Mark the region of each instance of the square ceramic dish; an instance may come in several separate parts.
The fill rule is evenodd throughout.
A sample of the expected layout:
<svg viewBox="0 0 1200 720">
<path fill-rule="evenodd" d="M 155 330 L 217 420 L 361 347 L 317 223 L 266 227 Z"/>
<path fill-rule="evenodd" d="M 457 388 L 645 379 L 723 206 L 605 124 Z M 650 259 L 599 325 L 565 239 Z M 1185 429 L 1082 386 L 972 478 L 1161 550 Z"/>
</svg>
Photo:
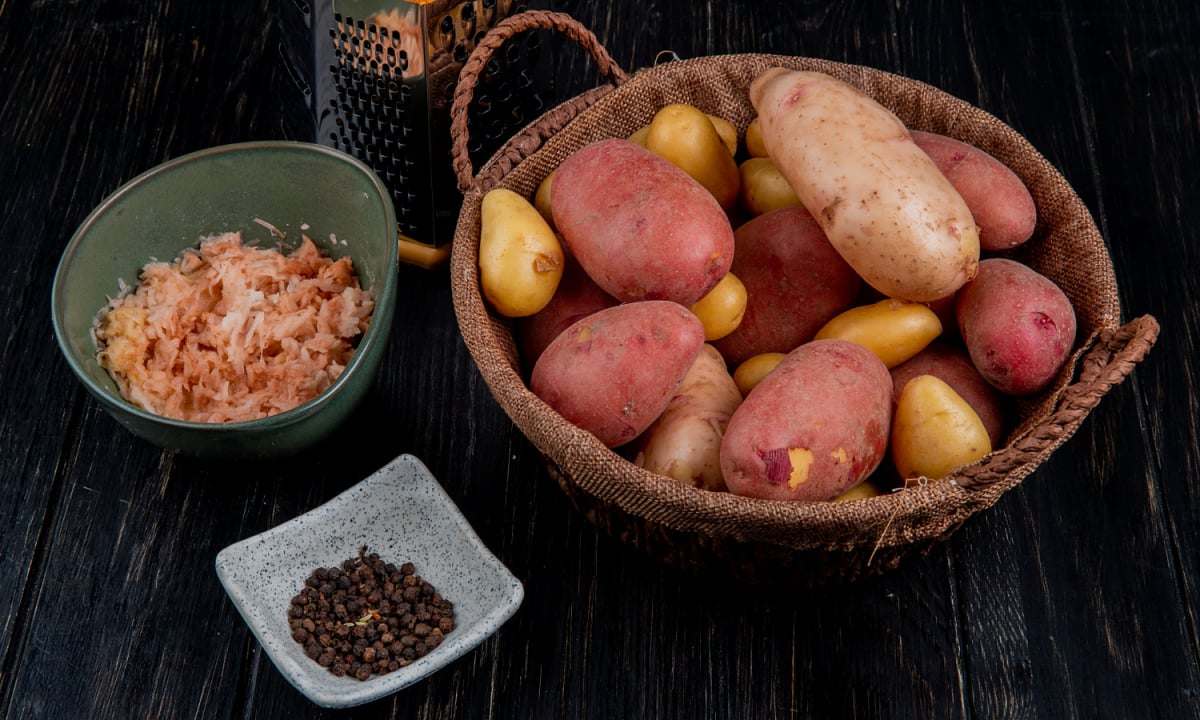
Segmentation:
<svg viewBox="0 0 1200 720">
<path fill-rule="evenodd" d="M 286 679 L 313 702 L 326 708 L 349 707 L 372 701 L 416 683 L 479 645 L 513 615 L 523 599 L 523 586 L 486 547 L 425 465 L 412 455 L 401 455 L 377 472 L 321 506 L 276 527 L 219 551 L 215 566 L 220 581 L 267 654 Z M 363 545 L 390 563 L 412 562 L 420 575 L 454 606 L 456 626 L 435 649 L 406 667 L 362 681 L 345 677 L 337 677 L 305 655 L 302 646 L 291 638 L 288 622 L 290 603 L 314 568 L 334 566 L 355 555 Z"/>
</svg>

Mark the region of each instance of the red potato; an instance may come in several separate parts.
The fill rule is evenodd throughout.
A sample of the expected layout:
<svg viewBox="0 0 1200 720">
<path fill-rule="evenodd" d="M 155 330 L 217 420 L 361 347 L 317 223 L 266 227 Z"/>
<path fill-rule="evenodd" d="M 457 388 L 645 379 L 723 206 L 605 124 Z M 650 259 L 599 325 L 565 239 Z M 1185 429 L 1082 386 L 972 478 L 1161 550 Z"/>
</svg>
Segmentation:
<svg viewBox="0 0 1200 720">
<path fill-rule="evenodd" d="M 749 393 L 730 419 L 721 448 L 721 465 L 727 488 L 735 494 L 775 500 L 820 501 L 836 498 L 868 477 L 886 456 L 892 410 L 892 381 L 887 369 L 875 354 L 858 344 L 841 340 L 812 341 L 794 350 Z"/>
<path fill-rule="evenodd" d="M 975 275 L 980 250 L 976 224 L 965 202 L 929 157 L 913 141 L 905 125 L 887 109 L 857 89 L 826 74 L 774 68 L 761 73 L 750 85 L 750 98 L 758 114 L 766 149 L 801 201 L 821 225 L 832 244 L 865 281 L 889 297 L 925 303 L 950 295 Z"/>
<path fill-rule="evenodd" d="M 958 192 L 966 203 L 979 229 L 979 241 L 981 249 L 994 251 L 1010 249 L 1027 241 L 1033 233 L 1037 218 L 1036 206 L 1025 184 L 1011 169 L 989 154 L 967 143 L 939 134 L 915 130 L 910 133 L 915 143 L 929 156 Z"/>
<path fill-rule="evenodd" d="M 526 368 L 532 368 L 541 354 L 554 338 L 573 323 L 602 309 L 616 305 L 618 301 L 594 283 L 570 255 L 565 255 L 562 279 L 555 293 L 545 308 L 532 316 L 515 319 L 514 324 L 514 333 L 523 363 Z"/>
<path fill-rule="evenodd" d="M 975 367 L 965 350 L 945 343 L 935 343 L 904 363 L 891 369 L 894 391 L 894 400 L 897 401 L 905 385 L 914 378 L 923 375 L 933 375 L 947 384 L 972 407 L 983 423 L 992 446 L 998 448 L 1003 440 L 1006 424 L 1006 417 L 1004 397 L 986 381 Z"/>
<path fill-rule="evenodd" d="M 704 343 L 703 325 L 683 306 L 667 301 L 643 301 L 606 308 L 572 324 L 549 344 L 533 368 L 529 389 L 567 420 L 594 435 L 608 447 L 616 447 L 631 441 L 647 429 L 666 408 Z"/>
<path fill-rule="evenodd" d="M 961 335 L 973 362 L 983 377 L 996 388 L 1011 395 L 1027 395 L 1039 391 L 1051 382 L 1065 363 L 1073 347 L 1076 331 L 1076 318 L 1069 299 L 1056 284 L 1027 266 L 1009 259 L 991 258 L 981 262 L 978 276 L 958 293 L 956 315 Z"/>
<path fill-rule="evenodd" d="M 727 216 L 710 192 L 674 164 L 625 139 L 607 139 L 585 146 L 568 157 L 555 171 L 550 190 L 554 223 L 582 267 L 602 289 L 622 301 L 669 300 L 688 307 L 708 293 L 728 271 L 733 258 L 733 231 Z"/>
<path fill-rule="evenodd" d="M 650 471 L 669 477 L 685 485 L 713 491 L 726 491 L 720 464 L 720 450 L 724 431 L 733 413 L 742 401 L 742 396 L 719 353 L 711 345 L 705 344 L 665 410 L 639 439 L 639 450 L 634 463 Z"/>
<path fill-rule="evenodd" d="M 756 355 L 769 352 L 787 353 L 811 339 L 824 324 L 853 303 L 862 284 L 860 278 L 835 250 L 811 215 L 802 206 L 792 206 L 765 213 L 740 226 L 735 233 L 735 254 L 731 272 L 741 280 L 747 291 L 747 304 L 741 322 L 734 331 L 713 343 L 731 365 L 738 365 Z"/>
</svg>

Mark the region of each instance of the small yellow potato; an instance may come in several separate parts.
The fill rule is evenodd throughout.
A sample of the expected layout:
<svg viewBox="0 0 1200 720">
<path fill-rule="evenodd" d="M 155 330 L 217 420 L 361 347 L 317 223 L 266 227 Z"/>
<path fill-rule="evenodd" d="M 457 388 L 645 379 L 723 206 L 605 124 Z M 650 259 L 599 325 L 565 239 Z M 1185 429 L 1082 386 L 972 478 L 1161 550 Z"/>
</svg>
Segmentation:
<svg viewBox="0 0 1200 720">
<path fill-rule="evenodd" d="M 535 193 L 534 200 L 534 205 L 545 221 L 553 228 L 554 224 L 550 200 L 550 188 L 551 182 L 554 176 L 553 170 L 539 185 Z"/>
<path fill-rule="evenodd" d="M 646 143 L 649 132 L 649 125 L 645 125 L 640 128 L 627 137 L 628 140 L 642 147 L 646 147 Z"/>
<path fill-rule="evenodd" d="M 747 152 L 751 157 L 757 157 L 764 158 L 769 156 L 764 143 L 761 125 L 759 119 L 755 118 L 749 124 L 746 131 L 744 141 Z"/>
<path fill-rule="evenodd" d="M 718 116 L 707 114 L 714 127 L 723 143 L 729 151 L 731 156 L 736 154 L 738 146 L 738 139 L 736 127 L 730 122 Z M 642 147 L 647 147 L 647 139 L 649 132 L 649 125 L 644 125 L 626 138 Z"/>
<path fill-rule="evenodd" d="M 739 326 L 746 310 L 747 292 L 743 283 L 733 273 L 727 273 L 711 291 L 689 308 L 700 319 L 704 327 L 706 343 L 727 336 Z"/>
<path fill-rule="evenodd" d="M 697 108 L 686 104 L 670 104 L 659 110 L 650 123 L 645 147 L 680 168 L 707 189 L 724 209 L 728 210 L 737 202 L 740 182 L 737 166 L 709 117 Z"/>
<path fill-rule="evenodd" d="M 562 248 L 554 232 L 536 208 L 521 195 L 503 188 L 496 188 L 485 194 L 481 206 L 481 232 L 479 252 L 480 282 L 483 293 L 496 311 L 507 317 L 522 317 L 532 315 L 545 307 L 554 295 L 562 276 L 564 261 Z"/>
<path fill-rule="evenodd" d="M 875 303 L 849 309 L 836 316 L 818 331 L 814 339 L 843 339 L 862 345 L 876 354 L 889 369 L 902 363 L 920 352 L 942 333 L 942 325 L 936 314 L 927 305 L 891 299 L 885 299 Z"/>
<path fill-rule="evenodd" d="M 754 388 L 764 378 L 786 357 L 786 353 L 774 352 L 769 352 L 756 355 L 742 362 L 736 369 L 733 375 L 734 381 L 743 397 L 747 396 Z"/>
<path fill-rule="evenodd" d="M 736 128 L 730 121 L 715 115 L 707 114 L 719 136 L 729 152 L 731 156 L 736 155 L 738 147 L 738 137 Z"/>
<path fill-rule="evenodd" d="M 971 406 L 946 383 L 933 375 L 921 375 L 909 381 L 900 395 L 892 425 L 892 457 L 900 476 L 905 479 L 923 477 L 933 480 L 942 479 L 956 468 L 974 462 L 992 451 L 986 427 Z"/>
<path fill-rule="evenodd" d="M 757 216 L 773 210 L 802 204 L 787 180 L 769 158 L 761 157 L 750 157 L 738 167 L 741 181 L 740 198 L 743 207 L 752 214 Z"/>
<path fill-rule="evenodd" d="M 878 496 L 882 494 L 880 488 L 869 480 L 855 486 L 838 496 L 833 498 L 831 502 L 842 502 L 861 499 Z"/>
</svg>

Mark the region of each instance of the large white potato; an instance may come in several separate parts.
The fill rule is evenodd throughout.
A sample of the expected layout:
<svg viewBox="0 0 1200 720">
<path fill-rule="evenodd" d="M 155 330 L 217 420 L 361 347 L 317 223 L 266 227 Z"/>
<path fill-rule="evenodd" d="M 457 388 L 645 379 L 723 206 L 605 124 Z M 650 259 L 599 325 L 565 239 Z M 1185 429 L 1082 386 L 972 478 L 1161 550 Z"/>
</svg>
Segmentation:
<svg viewBox="0 0 1200 720">
<path fill-rule="evenodd" d="M 913 141 L 906 127 L 893 113 L 857 89 L 823 73 L 773 68 L 762 73 L 751 85 L 750 98 L 757 111 L 766 150 L 802 202 L 822 226 L 831 243 L 867 283 L 890 297 L 924 303 L 951 295 L 975 275 L 979 259 L 978 228 L 965 202 L 929 157 Z"/>
</svg>

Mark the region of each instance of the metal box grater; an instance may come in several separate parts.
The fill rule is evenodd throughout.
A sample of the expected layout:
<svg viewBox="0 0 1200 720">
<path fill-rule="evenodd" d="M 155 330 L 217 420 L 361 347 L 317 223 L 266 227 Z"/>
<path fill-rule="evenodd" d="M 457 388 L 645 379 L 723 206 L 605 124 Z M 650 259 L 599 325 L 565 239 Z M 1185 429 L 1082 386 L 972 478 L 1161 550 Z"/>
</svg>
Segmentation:
<svg viewBox="0 0 1200 720">
<path fill-rule="evenodd" d="M 462 200 L 451 168 L 449 114 L 459 71 L 478 40 L 499 21 L 525 8 L 513 0 L 438 0 L 431 2 L 372 0 L 277 0 L 280 64 L 279 79 L 281 130 L 285 138 L 320 143 L 348 152 L 368 164 L 391 191 L 397 215 L 401 259 L 431 268 L 445 262 Z M 470 157 L 477 168 L 511 136 L 545 109 L 534 78 L 541 44 L 537 33 L 526 33 L 524 38 L 512 38 L 481 74 L 469 113 Z"/>
</svg>

